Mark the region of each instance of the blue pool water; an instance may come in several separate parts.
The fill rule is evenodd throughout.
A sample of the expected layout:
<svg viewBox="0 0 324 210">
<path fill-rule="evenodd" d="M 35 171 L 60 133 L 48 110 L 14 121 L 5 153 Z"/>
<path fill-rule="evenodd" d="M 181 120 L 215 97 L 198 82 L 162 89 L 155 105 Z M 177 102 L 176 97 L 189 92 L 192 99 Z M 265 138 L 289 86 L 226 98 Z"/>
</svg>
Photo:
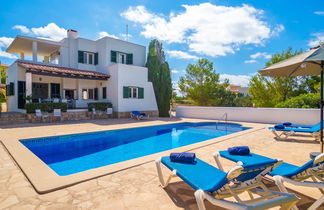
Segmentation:
<svg viewBox="0 0 324 210">
<path fill-rule="evenodd" d="M 63 176 L 128 160 L 191 144 L 249 129 L 238 124 L 204 123 L 180 123 L 164 125 L 115 130 L 58 136 L 20 140 L 20 142 L 30 150 L 59 175 Z"/>
</svg>

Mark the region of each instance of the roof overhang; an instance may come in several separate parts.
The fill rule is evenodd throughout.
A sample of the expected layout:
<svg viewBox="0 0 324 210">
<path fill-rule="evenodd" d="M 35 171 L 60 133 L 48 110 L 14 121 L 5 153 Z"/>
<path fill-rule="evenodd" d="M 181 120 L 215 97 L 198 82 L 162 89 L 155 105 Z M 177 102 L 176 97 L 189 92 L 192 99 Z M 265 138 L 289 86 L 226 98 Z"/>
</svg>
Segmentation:
<svg viewBox="0 0 324 210">
<path fill-rule="evenodd" d="M 82 79 L 93 80 L 107 80 L 111 77 L 109 76 L 111 75 L 98 72 L 85 70 L 71 68 L 54 65 L 49 64 L 45 64 L 33 63 L 22 61 L 18 61 L 17 63 L 20 67 L 24 68 L 27 72 L 38 75 L 49 76 L 68 78 Z"/>
<path fill-rule="evenodd" d="M 28 37 L 24 36 L 17 36 L 14 40 L 9 46 L 6 51 L 6 52 L 19 54 L 22 52 L 27 56 L 32 56 L 32 44 L 33 42 L 37 42 L 37 54 L 40 56 L 47 56 L 54 52 L 59 50 L 63 43 L 54 41 L 44 39 Z"/>
</svg>

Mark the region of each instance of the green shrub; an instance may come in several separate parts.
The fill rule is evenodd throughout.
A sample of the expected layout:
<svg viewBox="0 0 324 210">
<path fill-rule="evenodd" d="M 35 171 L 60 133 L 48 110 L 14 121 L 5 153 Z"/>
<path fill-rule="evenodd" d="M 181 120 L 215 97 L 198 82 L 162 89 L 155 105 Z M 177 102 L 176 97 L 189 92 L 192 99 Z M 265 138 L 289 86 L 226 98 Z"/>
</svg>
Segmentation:
<svg viewBox="0 0 324 210">
<path fill-rule="evenodd" d="M 61 109 L 62 112 L 66 112 L 67 110 L 67 103 L 26 103 L 25 108 L 27 113 L 35 113 L 36 108 L 37 109 L 39 109 L 43 112 L 53 112 L 54 109 Z"/>
<path fill-rule="evenodd" d="M 277 104 L 276 107 L 277 108 L 320 108 L 320 95 L 317 93 L 309 93 L 307 94 L 302 94 L 296 97 L 291 98 L 283 102 Z"/>
<path fill-rule="evenodd" d="M 94 108 L 99 111 L 106 111 L 108 107 L 109 108 L 112 108 L 112 104 L 109 102 L 90 102 L 92 103 L 88 103 L 88 110 L 91 111 L 92 111 L 92 108 Z"/>
</svg>

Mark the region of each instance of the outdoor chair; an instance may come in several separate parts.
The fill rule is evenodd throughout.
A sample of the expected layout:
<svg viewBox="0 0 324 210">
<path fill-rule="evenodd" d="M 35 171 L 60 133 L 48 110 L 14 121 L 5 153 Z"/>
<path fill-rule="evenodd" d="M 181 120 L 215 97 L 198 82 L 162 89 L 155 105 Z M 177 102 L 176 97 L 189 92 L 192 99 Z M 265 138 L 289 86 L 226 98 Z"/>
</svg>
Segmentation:
<svg viewBox="0 0 324 210">
<path fill-rule="evenodd" d="M 193 188 L 195 191 L 194 195 L 196 199 L 199 210 L 205 210 L 204 200 L 207 200 L 214 205 L 228 209 L 265 209 L 280 206 L 284 209 L 289 209 L 297 203 L 298 201 L 297 197 L 293 194 L 278 192 L 269 190 L 262 181 L 263 176 L 272 171 L 273 168 L 280 164 L 280 161 L 274 160 L 266 164 L 262 164 L 257 166 L 236 166 L 226 173 L 219 169 L 197 158 L 195 159 L 194 163 L 186 163 L 172 162 L 169 156 L 166 156 L 155 160 L 160 183 L 163 188 L 167 187 L 171 179 L 172 178 L 177 176 Z M 161 163 L 167 167 L 171 172 L 166 182 L 164 180 L 161 167 Z M 242 200 L 238 195 L 244 192 L 248 192 L 251 200 Z M 234 197 L 235 201 L 224 200 L 224 198 Z M 253 192 L 261 197 L 254 198 Z"/>
<path fill-rule="evenodd" d="M 288 192 L 284 184 L 286 182 L 294 185 L 314 188 L 318 188 L 323 195 L 307 209 L 313 210 L 319 207 L 324 201 L 324 153 L 322 153 L 317 156 L 301 166 L 297 166 L 284 162 L 277 166 L 273 171 L 268 173 L 273 179 L 281 192 L 287 193 Z M 247 165 L 258 165 L 270 162 L 274 160 L 274 159 L 252 153 L 248 155 L 233 155 L 226 151 L 220 151 L 214 153 L 214 158 L 219 168 L 223 171 L 223 168 L 218 157 L 222 157 L 235 162 L 243 167 Z M 305 181 L 310 178 L 313 181 Z M 293 209 L 297 209 L 296 205 Z"/>
<path fill-rule="evenodd" d="M 62 119 L 61 109 L 54 109 L 53 112 L 53 117 L 59 118 L 60 122 Z"/>
<path fill-rule="evenodd" d="M 46 115 L 42 114 L 41 110 L 40 109 L 36 109 L 35 112 L 36 117 L 41 118 L 43 122 L 46 118 L 48 118 L 48 115 Z"/>
</svg>

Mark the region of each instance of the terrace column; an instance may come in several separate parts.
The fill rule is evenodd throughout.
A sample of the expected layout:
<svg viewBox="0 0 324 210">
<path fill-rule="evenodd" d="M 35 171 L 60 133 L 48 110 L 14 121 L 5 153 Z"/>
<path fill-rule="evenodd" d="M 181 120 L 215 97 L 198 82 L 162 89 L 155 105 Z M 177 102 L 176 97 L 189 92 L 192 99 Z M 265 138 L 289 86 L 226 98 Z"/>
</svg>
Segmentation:
<svg viewBox="0 0 324 210">
<path fill-rule="evenodd" d="M 20 55 L 20 59 L 23 60 L 24 60 L 24 52 L 21 52 Z"/>
<path fill-rule="evenodd" d="M 35 41 L 33 41 L 32 46 L 32 56 L 33 62 L 37 62 L 37 50 L 38 52 L 37 46 L 37 42 Z"/>
<path fill-rule="evenodd" d="M 26 96 L 31 96 L 32 94 L 32 73 L 28 72 L 27 72 L 25 76 L 26 78 Z"/>
</svg>

